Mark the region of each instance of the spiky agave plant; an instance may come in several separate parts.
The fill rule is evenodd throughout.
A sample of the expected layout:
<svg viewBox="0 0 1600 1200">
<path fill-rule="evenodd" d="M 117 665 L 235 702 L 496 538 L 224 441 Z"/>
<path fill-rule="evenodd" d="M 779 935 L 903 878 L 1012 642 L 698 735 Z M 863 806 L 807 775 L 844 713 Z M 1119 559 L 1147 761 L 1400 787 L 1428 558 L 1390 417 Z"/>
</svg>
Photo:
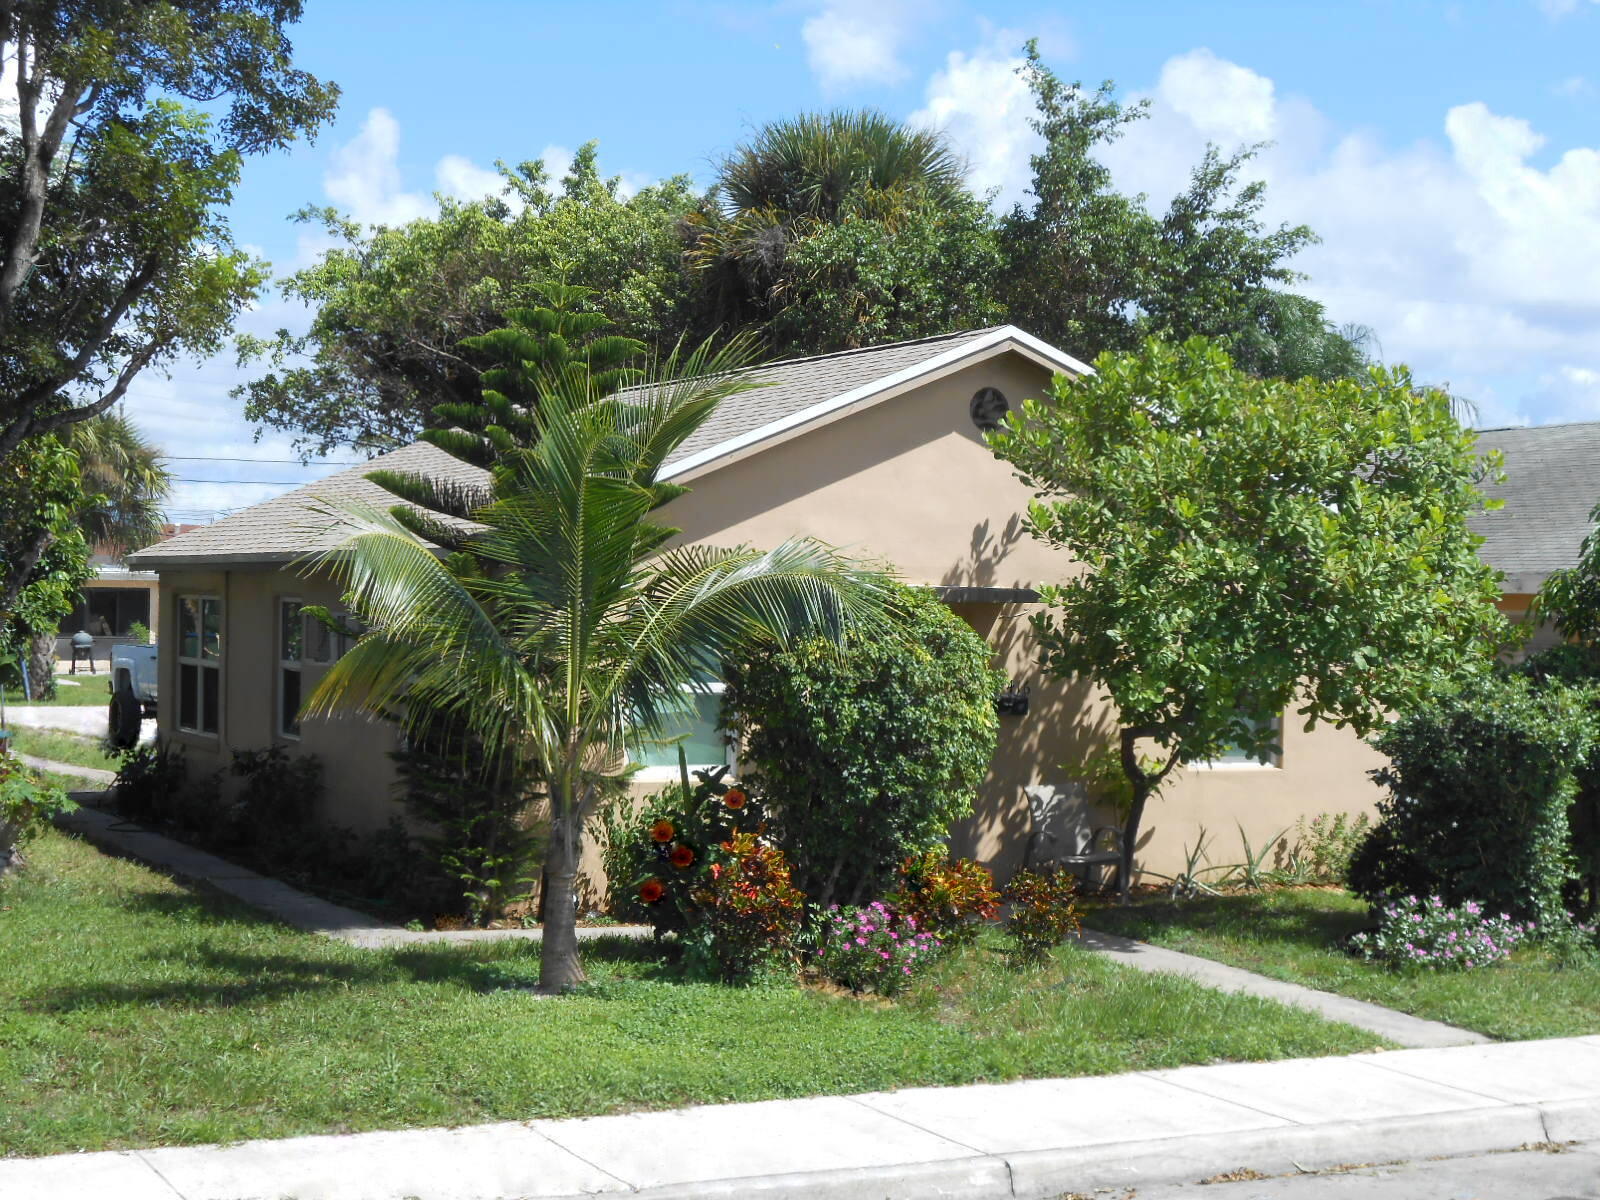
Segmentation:
<svg viewBox="0 0 1600 1200">
<path fill-rule="evenodd" d="M 394 716 L 408 726 L 445 714 L 470 726 L 492 757 L 501 747 L 536 766 L 548 792 L 551 822 L 539 988 L 558 992 L 584 980 L 576 942 L 574 887 L 585 820 L 622 760 L 627 736 L 660 736 L 671 700 L 698 680 L 719 675 L 727 653 L 753 636 L 839 635 L 850 622 L 876 619 L 883 602 L 882 576 L 812 538 L 793 538 L 770 550 L 667 545 L 679 531 L 657 519 L 656 511 L 687 489 L 659 478 L 664 464 L 728 396 L 753 386 L 745 342 L 714 354 L 707 346 L 665 359 L 640 386 L 608 394 L 579 356 L 545 354 L 530 340 L 518 371 L 538 403 L 515 407 L 536 426 L 533 443 L 523 446 L 493 425 L 456 444 L 494 445 L 488 494 L 474 500 L 420 478 L 382 480 L 431 512 L 339 508 L 349 536 L 310 564 L 333 571 L 371 631 L 329 670 L 306 707 L 313 714 L 352 708 Z M 449 542 L 443 558 L 429 541 Z M 470 526 L 438 517 L 468 517 Z"/>
</svg>

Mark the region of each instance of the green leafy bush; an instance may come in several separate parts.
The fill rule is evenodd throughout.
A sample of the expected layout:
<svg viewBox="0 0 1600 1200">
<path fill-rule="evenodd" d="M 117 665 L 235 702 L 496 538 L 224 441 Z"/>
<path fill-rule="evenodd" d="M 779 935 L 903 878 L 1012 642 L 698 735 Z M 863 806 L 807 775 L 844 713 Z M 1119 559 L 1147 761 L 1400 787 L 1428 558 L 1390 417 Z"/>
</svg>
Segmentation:
<svg viewBox="0 0 1600 1200">
<path fill-rule="evenodd" d="M 168 741 L 156 741 L 122 749 L 119 766 L 111 788 L 118 811 L 129 820 L 147 824 L 176 823 L 178 803 L 185 789 L 187 768 L 182 747 Z"/>
<path fill-rule="evenodd" d="M 1374 740 L 1390 762 L 1372 775 L 1390 793 L 1379 803 L 1380 821 L 1359 849 L 1350 867 L 1350 890 L 1373 904 L 1406 896 L 1437 896 L 1449 907 L 1472 901 L 1546 928 L 1564 921 L 1563 887 L 1572 871 L 1567 814 L 1577 786 L 1574 773 L 1593 747 L 1596 732 L 1588 693 L 1569 688 L 1536 690 L 1523 678 L 1488 678 L 1470 690 L 1404 716 Z"/>
<path fill-rule="evenodd" d="M 894 635 L 877 628 L 849 633 L 842 648 L 823 641 L 753 648 L 729 667 L 723 713 L 726 726 L 741 738 L 746 780 L 770 805 L 773 837 L 793 865 L 796 884 L 821 906 L 859 902 L 890 890 L 902 860 L 937 847 L 953 822 L 968 815 L 993 753 L 998 732 L 994 698 L 1004 679 L 990 667 L 990 647 L 928 590 L 900 588 Z"/>
<path fill-rule="evenodd" d="M 468 924 L 481 927 L 505 916 L 512 906 L 527 900 L 548 844 L 548 822 L 533 815 L 540 792 L 536 773 L 508 755 L 502 755 L 495 772 L 484 772 L 481 743 L 441 721 L 429 735 L 410 738 L 406 747 L 392 755 L 401 776 L 401 799 L 427 831 L 412 839 L 418 858 L 413 885 L 415 902 L 440 914 L 462 913 Z"/>
<path fill-rule="evenodd" d="M 0 875 L 20 863 L 20 847 L 54 816 L 73 807 L 64 793 L 58 788 L 43 783 L 6 749 L 0 747 Z"/>
<path fill-rule="evenodd" d="M 1576 876 L 1570 889 L 1569 901 L 1591 918 L 1600 912 L 1600 742 L 1576 770 L 1577 788 L 1568 814 L 1569 832 Z M 1600 682 L 1600 648 L 1590 645 L 1563 644 L 1530 656 L 1515 668 L 1516 673 L 1526 677 L 1540 690 L 1573 686 L 1593 695 Z"/>
<path fill-rule="evenodd" d="M 685 927 L 681 937 L 685 950 L 684 963 L 690 974 L 727 983 L 743 983 L 773 971 L 793 971 L 796 942 L 803 924 L 805 896 L 791 883 L 790 870 L 782 851 L 750 832 L 736 832 L 725 842 L 708 846 L 702 868 L 694 874 L 685 914 Z"/>
<path fill-rule="evenodd" d="M 914 920 L 916 930 L 931 934 L 947 945 L 965 945 L 975 939 L 982 922 L 994 920 L 999 911 L 1000 894 L 995 887 L 993 875 L 989 869 L 967 858 L 950 859 L 946 849 L 941 848 L 906 860 L 901 865 L 899 887 L 885 899 L 896 912 Z"/>
<path fill-rule="evenodd" d="M 1361 812 L 1353 818 L 1346 813 L 1316 815 L 1308 824 L 1303 817 L 1296 824 L 1296 843 L 1289 853 L 1289 864 L 1283 873 L 1288 881 L 1330 884 L 1344 884 L 1347 880 L 1352 859 L 1371 831 L 1371 822 L 1367 814 Z"/>
<path fill-rule="evenodd" d="M 1055 947 L 1064 942 L 1082 927 L 1076 907 L 1076 879 L 1069 871 L 1055 866 L 1038 871 L 1023 869 L 1015 874 L 1003 892 L 1003 900 L 1011 910 L 1004 926 L 1018 963 L 1029 964 L 1043 961 Z"/>
</svg>

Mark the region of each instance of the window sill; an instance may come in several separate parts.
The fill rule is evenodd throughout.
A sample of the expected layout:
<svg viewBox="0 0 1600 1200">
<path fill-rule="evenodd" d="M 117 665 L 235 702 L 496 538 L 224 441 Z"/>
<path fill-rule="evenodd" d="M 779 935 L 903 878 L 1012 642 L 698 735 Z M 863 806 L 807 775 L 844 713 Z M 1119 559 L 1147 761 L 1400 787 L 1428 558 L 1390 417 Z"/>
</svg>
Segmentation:
<svg viewBox="0 0 1600 1200">
<path fill-rule="evenodd" d="M 1209 761 L 1189 764 L 1188 770 L 1231 772 L 1235 771 L 1248 772 L 1267 772 L 1284 770 L 1280 762 L 1269 763 L 1251 762 Z"/>
<path fill-rule="evenodd" d="M 654 783 L 677 782 L 681 780 L 680 771 L 677 766 L 663 767 L 641 767 L 629 777 L 631 782 Z M 728 767 L 728 763 L 689 763 L 687 768 L 693 782 L 694 771 L 711 771 L 721 767 Z M 723 777 L 723 782 L 732 782 L 732 774 Z"/>
</svg>

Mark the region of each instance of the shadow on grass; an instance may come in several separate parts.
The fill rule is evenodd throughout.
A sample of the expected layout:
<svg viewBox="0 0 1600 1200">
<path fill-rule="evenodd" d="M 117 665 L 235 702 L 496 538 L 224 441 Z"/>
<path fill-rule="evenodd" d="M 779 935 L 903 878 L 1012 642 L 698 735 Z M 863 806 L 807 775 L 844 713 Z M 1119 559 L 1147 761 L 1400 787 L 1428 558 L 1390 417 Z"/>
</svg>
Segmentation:
<svg viewBox="0 0 1600 1200">
<path fill-rule="evenodd" d="M 151 1005 L 178 1010 L 259 1007 L 312 992 L 339 991 L 413 983 L 453 987 L 465 993 L 481 994 L 534 984 L 538 976 L 539 943 L 526 941 L 487 943 L 479 947 L 441 946 L 343 953 L 247 952 L 221 942 L 229 932 L 221 926 L 244 920 L 257 925 L 277 925 L 269 918 L 249 912 L 222 911 L 209 897 L 144 892 L 128 895 L 125 908 L 179 923 L 191 929 L 178 968 L 183 974 L 173 979 L 174 953 L 169 949 L 147 951 L 121 964 L 122 978 L 108 978 L 39 990 L 20 999 L 24 1011 L 57 1013 Z M 671 981 L 681 977 L 670 948 L 618 935 L 585 942 L 580 951 L 588 968 L 627 967 L 632 978 Z M 196 925 L 215 928 L 217 940 L 200 929 L 198 945 L 191 941 Z M 108 965 L 106 974 L 117 975 L 117 967 Z"/>
<path fill-rule="evenodd" d="M 1167 900 L 1142 902 L 1127 908 L 1110 906 L 1093 908 L 1083 915 L 1088 926 L 1143 939 L 1169 931 L 1191 930 L 1248 942 L 1271 942 L 1309 951 L 1336 951 L 1348 936 L 1369 923 L 1364 912 L 1319 907 L 1293 893 L 1245 893 L 1177 902 Z"/>
</svg>

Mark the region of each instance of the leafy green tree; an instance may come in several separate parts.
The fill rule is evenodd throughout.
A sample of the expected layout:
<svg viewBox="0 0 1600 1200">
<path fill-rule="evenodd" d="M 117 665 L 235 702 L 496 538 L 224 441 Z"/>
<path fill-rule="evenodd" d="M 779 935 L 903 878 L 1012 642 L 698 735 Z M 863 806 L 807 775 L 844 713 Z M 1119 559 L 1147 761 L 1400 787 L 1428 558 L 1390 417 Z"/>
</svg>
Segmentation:
<svg viewBox="0 0 1600 1200">
<path fill-rule="evenodd" d="M 1578 561 L 1574 566 L 1552 572 L 1541 587 L 1534 606 L 1537 617 L 1550 623 L 1566 638 L 1586 646 L 1600 645 L 1600 537 L 1592 531 L 1582 543 Z M 1600 504 L 1588 514 L 1592 530 L 1600 523 Z"/>
<path fill-rule="evenodd" d="M 1131 883 L 1134 849 L 1145 804 L 1178 765 L 1215 758 L 1231 744 L 1263 756 L 1273 748 L 1272 721 L 1293 704 L 1308 728 L 1325 720 L 1364 733 L 1448 683 L 1489 664 L 1506 631 L 1493 570 L 1479 559 L 1467 518 L 1488 506 L 1477 485 L 1499 465 L 1476 457 L 1474 435 L 1456 423 L 1444 394 L 1414 387 L 1407 372 L 1373 369 L 1364 381 L 1264 380 L 1237 369 L 1223 351 L 1200 338 L 1176 346 L 1154 341 L 1136 354 L 1100 356 L 1095 375 L 1071 382 L 1058 376 L 1049 401 L 1030 400 L 992 443 L 1037 495 L 1027 516 L 1032 535 L 1070 552 L 1082 572 L 1041 592 L 1046 608 L 1034 621 L 1046 669 L 1057 676 L 1086 678 L 1105 690 L 1118 712 L 1120 756 L 1134 793 L 1125 828 L 1123 889 Z M 1153 743 L 1155 762 L 1139 761 Z"/>
<path fill-rule="evenodd" d="M 59 581 L 70 575 L 93 575 L 89 566 L 67 568 L 65 559 L 76 552 L 100 552 L 119 557 L 160 537 L 164 502 L 170 491 L 170 474 L 162 464 L 159 450 L 147 442 L 123 412 L 116 410 L 67 426 L 61 437 L 77 460 L 79 495 L 75 505 L 78 526 L 84 537 L 58 547 L 53 537 L 47 559 L 56 565 Z M 60 626 L 53 620 L 29 620 L 32 635 L 29 644 L 31 699 L 47 699 L 55 695 L 54 644 Z M 37 594 L 29 605 L 41 618 L 49 606 L 41 605 Z"/>
<path fill-rule="evenodd" d="M 642 390 L 606 394 L 581 362 L 522 361 L 521 389 L 538 392 L 539 435 L 530 446 L 503 445 L 484 502 L 467 502 L 460 490 L 418 478 L 376 477 L 408 500 L 432 499 L 424 513 L 399 506 L 386 513 L 347 511 L 351 537 L 319 561 L 347 587 L 347 601 L 371 630 L 329 670 L 307 706 L 312 713 L 352 707 L 397 717 L 405 728 L 424 727 L 443 714 L 471 729 L 491 761 L 503 750 L 530 764 L 544 782 L 550 809 L 540 987 L 557 992 L 584 979 L 576 943 L 574 884 L 585 820 L 620 767 L 619 754 L 631 729 L 659 737 L 665 714 L 681 688 L 718 671 L 734 647 L 762 635 L 781 640 L 822 629 L 834 634 L 874 610 L 877 581 L 825 545 L 795 538 L 769 551 L 667 546 L 677 532 L 652 514 L 685 489 L 658 478 L 664 461 L 731 395 L 750 387 L 747 344 L 737 342 L 717 354 L 706 347 L 664 360 Z M 594 314 L 569 322 L 574 336 L 596 333 Z M 466 512 L 477 527 L 453 527 L 441 518 Z M 449 554 L 442 560 L 417 533 L 442 540 Z"/>
<path fill-rule="evenodd" d="M 214 352 L 237 311 L 255 295 L 264 276 L 258 263 L 233 246 L 221 210 L 231 198 L 242 156 L 282 148 L 300 133 L 311 134 L 333 112 L 337 90 L 292 67 L 285 29 L 300 17 L 300 0 L 7 0 L 0 4 L 0 40 L 15 71 L 16 123 L 0 129 L 0 460 L 10 456 L 27 437 L 51 433 L 110 409 L 141 370 L 183 352 Z M 217 118 L 183 101 L 222 110 Z"/>
<path fill-rule="evenodd" d="M 56 437 L 48 436 L 27 440 L 18 451 L 0 462 L 0 587 L 0 680 L 14 686 L 20 673 L 17 667 L 35 635 L 54 632 L 62 618 L 72 610 L 80 584 L 93 573 L 88 566 L 88 549 L 79 519 L 87 501 L 76 456 Z"/>
<path fill-rule="evenodd" d="M 927 590 L 898 587 L 889 629 L 861 628 L 847 635 L 842 648 L 824 639 L 758 646 L 735 659 L 729 670 L 723 720 L 741 738 L 741 756 L 750 766 L 743 779 L 767 798 L 774 815 L 775 839 L 790 860 L 796 884 L 817 904 L 858 904 L 887 893 L 903 860 L 941 844 L 953 822 L 968 816 L 995 749 L 998 727 L 994 698 L 1005 680 L 991 665 L 992 651 L 974 631 Z"/>
<path fill-rule="evenodd" d="M 991 289 L 998 263 L 988 209 L 964 187 L 965 167 L 942 134 L 901 124 L 873 110 L 841 110 L 774 121 L 720 164 L 716 193 L 689 224 L 689 260 L 700 272 L 704 324 L 740 329 L 758 328 L 776 352 L 823 352 L 989 324 L 998 315 Z"/>
<path fill-rule="evenodd" d="M 1261 147 L 1245 147 L 1226 154 L 1210 146 L 1185 187 L 1159 217 L 1148 209 L 1144 196 L 1120 193 L 1097 151 L 1119 139 L 1133 123 L 1148 116 L 1149 102 L 1121 105 L 1109 80 L 1091 92 L 1076 83 L 1064 83 L 1039 57 L 1036 44 L 1029 41 L 1022 73 L 1033 94 L 1037 113 L 1029 121 L 1045 143 L 1032 160 L 1032 207 L 1017 205 L 999 223 L 999 294 L 1010 321 L 1049 341 L 1084 354 L 1133 349 L 1148 335 L 1177 341 L 1196 335 L 1227 339 L 1237 364 L 1260 375 L 1346 377 L 1365 366 L 1365 332 L 1335 330 L 1315 302 L 1282 289 L 1302 277 L 1285 264 L 1316 237 L 1306 225 L 1265 228 L 1260 219 L 1266 186 L 1258 181 L 1240 185 L 1239 174 Z"/>
<path fill-rule="evenodd" d="M 512 312 L 541 304 L 543 280 L 558 278 L 593 291 L 587 305 L 608 317 L 618 334 L 669 350 L 688 327 L 690 281 L 683 267 L 679 225 L 697 202 L 686 177 L 677 177 L 623 198 L 618 180 L 600 178 L 594 142 L 582 147 L 558 189 L 550 190 L 540 161 L 506 170 L 504 194 L 467 203 L 443 198 L 438 215 L 395 228 L 364 230 L 329 210 L 305 210 L 300 218 L 323 223 L 342 243 L 282 283 L 284 293 L 316 310 L 304 334 L 281 330 L 271 339 L 239 338 L 241 360 L 266 364 L 264 373 L 235 391 L 251 421 L 300 434 L 297 445 L 307 453 L 324 453 L 341 446 L 380 450 L 405 444 L 427 425 L 436 403 L 474 404 L 481 393 L 486 360 L 466 341 L 505 327 Z"/>
</svg>

